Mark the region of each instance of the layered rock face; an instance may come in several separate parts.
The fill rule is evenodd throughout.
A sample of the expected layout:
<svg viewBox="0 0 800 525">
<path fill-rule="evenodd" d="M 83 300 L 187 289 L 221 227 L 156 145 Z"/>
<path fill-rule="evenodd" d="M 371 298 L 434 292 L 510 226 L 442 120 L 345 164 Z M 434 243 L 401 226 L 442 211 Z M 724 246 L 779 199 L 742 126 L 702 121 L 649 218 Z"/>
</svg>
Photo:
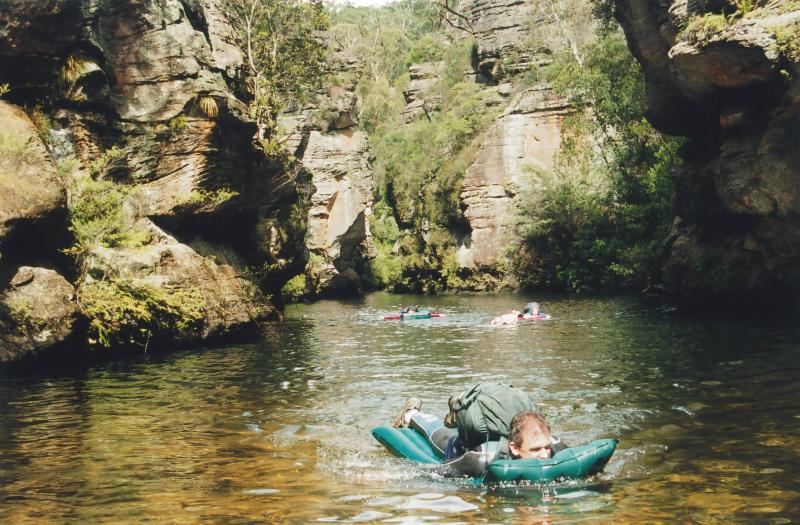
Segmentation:
<svg viewBox="0 0 800 525">
<path fill-rule="evenodd" d="M 309 212 L 309 240 L 307 245 L 312 253 L 320 255 L 324 260 L 317 277 L 321 282 L 323 293 L 343 293 L 358 290 L 359 277 L 355 267 L 358 252 L 368 250 L 369 230 L 368 221 L 373 201 L 373 174 L 369 159 L 369 147 L 366 132 L 349 130 L 326 133 L 312 130 L 302 163 L 313 175 L 313 183 L 316 190 L 311 199 L 312 206 Z"/>
<path fill-rule="evenodd" d="M 443 63 L 433 63 L 412 64 L 409 68 L 410 81 L 403 92 L 406 104 L 401 115 L 405 123 L 409 123 L 419 118 L 423 115 L 430 120 L 436 111 L 440 109 L 441 103 L 441 97 L 428 92 L 439 82 Z"/>
<path fill-rule="evenodd" d="M 330 86 L 326 92 L 318 94 L 314 102 L 298 111 L 292 111 L 282 117 L 281 122 L 287 133 L 287 144 L 310 175 L 314 189 L 308 214 L 308 235 L 306 245 L 312 256 L 306 272 L 310 293 L 324 295 L 352 294 L 360 290 L 359 266 L 362 260 L 371 254 L 371 238 L 368 221 L 373 205 L 374 183 L 369 146 L 366 132 L 358 130 L 358 102 L 354 92 L 354 85 Z M 340 57 L 334 64 L 341 70 L 352 70 L 355 66 Z"/>
<path fill-rule="evenodd" d="M 617 0 L 618 17 L 626 33 L 631 50 L 644 67 L 647 80 L 649 117 L 655 126 L 667 132 L 690 137 L 683 154 L 686 163 L 676 182 L 675 215 L 665 268 L 665 280 L 672 292 L 689 297 L 753 297 L 773 301 L 781 297 L 792 299 L 800 292 L 800 97 L 800 53 L 796 44 L 800 39 L 800 9 L 787 2 L 759 2 L 743 17 L 732 2 L 696 2 L 684 0 L 656 3 L 647 1 Z"/>
<path fill-rule="evenodd" d="M 310 190 L 301 171 L 267 159 L 253 144 L 257 126 L 248 115 L 249 95 L 241 56 L 218 0 L 110 1 L 52 1 L 36 2 L 11 1 L 0 4 L 0 81 L 11 84 L 6 99 L 30 107 L 44 100 L 45 123 L 39 126 L 60 166 L 76 158 L 78 167 L 65 172 L 72 187 L 71 208 L 81 194 L 75 186 L 82 176 L 118 184 L 131 231 L 141 232 L 144 246 L 123 246 L 97 239 L 97 247 L 82 258 L 82 274 L 143 283 L 175 292 L 199 289 L 205 298 L 201 329 L 193 336 L 177 334 L 178 340 L 195 340 L 214 334 L 222 334 L 251 323 L 257 316 L 277 313 L 241 276 L 244 265 L 259 268 L 260 287 L 269 294 L 276 291 L 305 264 L 304 221 L 290 220 L 292 206 L 306 207 Z M 40 169 L 33 159 L 25 164 L 43 180 L 29 183 L 25 174 L 12 176 L 12 185 L 26 184 L 36 189 L 16 197 L 4 191 L 0 200 L 14 201 L 10 208 L 3 205 L 1 228 L 15 221 L 13 214 L 32 217 L 52 209 L 66 216 L 63 185 L 44 183 L 56 168 Z M 78 278 L 78 294 L 92 283 L 91 278 Z M 20 112 L 1 107 L 4 128 L 8 113 Z M 28 204 L 39 191 L 43 204 Z M 43 238 L 59 235 L 57 229 L 47 229 Z"/>
<path fill-rule="evenodd" d="M 515 223 L 517 198 L 523 191 L 535 191 L 538 172 L 552 169 L 554 156 L 560 145 L 560 131 L 562 119 L 570 111 L 566 99 L 555 97 L 548 86 L 529 89 L 515 96 L 502 115 L 487 132 L 475 161 L 466 171 L 460 197 L 465 209 L 464 214 L 472 228 L 471 243 L 460 252 L 462 265 L 484 267 L 502 267 L 508 248 L 516 238 Z"/>
<path fill-rule="evenodd" d="M 459 4 L 460 11 L 469 21 L 468 26 L 477 42 L 476 68 L 479 81 L 496 81 L 507 73 L 512 74 L 526 70 L 532 65 L 542 63 L 541 50 L 531 46 L 532 27 L 536 26 L 536 17 L 531 3 L 524 0 L 461 0 Z"/>
<path fill-rule="evenodd" d="M 6 262 L 5 266 L 7 271 L 12 265 L 9 260 L 19 260 L 24 252 L 48 237 L 50 229 L 64 228 L 66 224 L 66 192 L 65 187 L 49 154 L 35 127 L 23 110 L 0 100 L 0 121 L 3 125 L 0 131 L 0 255 Z"/>
<path fill-rule="evenodd" d="M 498 103 L 505 106 L 503 113 L 486 133 L 474 162 L 466 171 L 460 198 L 471 232 L 461 243 L 459 251 L 459 264 L 502 275 L 506 268 L 508 247 L 519 237 L 515 227 L 519 209 L 519 198 L 525 191 L 536 191 L 539 173 L 553 168 L 553 158 L 560 145 L 562 120 L 570 111 L 567 101 L 554 93 L 549 85 L 541 83 L 514 95 L 510 81 L 518 73 L 547 62 L 546 51 L 533 45 L 533 33 L 538 30 L 538 19 L 530 3 L 517 0 L 461 0 L 461 10 L 469 18 L 477 44 L 475 63 L 477 81 L 496 85 L 490 88 Z"/>
<path fill-rule="evenodd" d="M 5 289 L 0 296 L 0 363 L 19 359 L 64 342 L 71 334 L 78 315 L 74 287 L 54 270 L 19 264 L 52 264 L 58 257 L 54 252 L 63 244 L 66 227 L 66 191 L 53 162 L 34 126 L 24 111 L 0 100 L 0 289 Z"/>
</svg>

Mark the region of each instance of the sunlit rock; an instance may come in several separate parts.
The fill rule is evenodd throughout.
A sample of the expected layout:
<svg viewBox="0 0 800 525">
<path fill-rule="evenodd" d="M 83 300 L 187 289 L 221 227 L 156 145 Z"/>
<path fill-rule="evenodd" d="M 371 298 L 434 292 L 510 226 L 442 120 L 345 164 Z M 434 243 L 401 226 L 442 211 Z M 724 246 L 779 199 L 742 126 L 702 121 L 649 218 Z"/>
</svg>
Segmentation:
<svg viewBox="0 0 800 525">
<path fill-rule="evenodd" d="M 461 250 L 469 250 L 473 264 L 482 267 L 503 266 L 508 247 L 517 236 L 515 229 L 515 218 L 517 214 L 518 197 L 525 191 L 533 191 L 538 180 L 537 173 L 552 169 L 554 156 L 559 147 L 561 123 L 569 108 L 566 99 L 556 96 L 549 87 L 537 87 L 525 91 L 516 96 L 502 115 L 487 132 L 474 163 L 467 169 L 460 197 L 465 209 L 464 214 L 471 227 L 471 246 Z M 460 251 L 459 256 L 462 261 L 464 256 Z"/>
</svg>

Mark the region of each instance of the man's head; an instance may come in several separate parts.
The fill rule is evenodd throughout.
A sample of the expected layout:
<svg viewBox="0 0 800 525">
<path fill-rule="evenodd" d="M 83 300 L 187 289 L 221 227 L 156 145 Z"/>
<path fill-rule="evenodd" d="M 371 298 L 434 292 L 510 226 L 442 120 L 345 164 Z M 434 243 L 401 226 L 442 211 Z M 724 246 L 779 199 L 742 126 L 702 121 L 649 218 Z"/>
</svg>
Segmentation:
<svg viewBox="0 0 800 525">
<path fill-rule="evenodd" d="M 525 411 L 517 414 L 511 421 L 509 439 L 509 449 L 514 459 L 549 459 L 552 453 L 551 444 L 551 433 L 548 425 L 541 416 L 533 412 Z"/>
</svg>

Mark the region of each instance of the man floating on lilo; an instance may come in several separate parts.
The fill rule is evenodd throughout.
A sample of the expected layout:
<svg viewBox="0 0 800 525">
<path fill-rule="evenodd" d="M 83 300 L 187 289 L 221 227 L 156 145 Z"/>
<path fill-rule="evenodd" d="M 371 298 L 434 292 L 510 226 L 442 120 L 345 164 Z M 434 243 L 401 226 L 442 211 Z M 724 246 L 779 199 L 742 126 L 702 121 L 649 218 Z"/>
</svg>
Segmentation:
<svg viewBox="0 0 800 525">
<path fill-rule="evenodd" d="M 548 459 L 555 453 L 568 447 L 552 435 L 549 426 L 541 416 L 533 411 L 534 403 L 528 394 L 510 386 L 493 383 L 482 383 L 449 400 L 450 411 L 444 421 L 433 415 L 421 412 L 422 402 L 417 398 L 408 398 L 394 422 L 394 428 L 410 427 L 426 437 L 434 450 L 444 461 L 444 465 L 458 474 L 476 477 L 483 475 L 488 464 L 495 459 Z"/>
</svg>

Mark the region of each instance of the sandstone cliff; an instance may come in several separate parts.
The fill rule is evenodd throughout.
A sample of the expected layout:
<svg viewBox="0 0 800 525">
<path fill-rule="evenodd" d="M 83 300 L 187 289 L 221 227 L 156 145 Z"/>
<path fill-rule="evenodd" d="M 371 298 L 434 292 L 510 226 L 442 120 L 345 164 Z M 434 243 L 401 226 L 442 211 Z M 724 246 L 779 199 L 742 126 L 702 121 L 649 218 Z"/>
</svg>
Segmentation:
<svg viewBox="0 0 800 525">
<path fill-rule="evenodd" d="M 731 1 L 708 2 L 685 0 L 662 2 L 616 0 L 617 16 L 625 31 L 631 49 L 646 71 L 649 117 L 653 124 L 666 132 L 690 137 L 684 152 L 685 168 L 677 177 L 673 225 L 665 268 L 665 280 L 671 291 L 686 297 L 756 297 L 773 302 L 779 298 L 796 298 L 800 287 L 800 136 L 800 50 L 800 10 L 792 2 L 758 1 L 750 8 Z"/>
<path fill-rule="evenodd" d="M 508 267 L 507 249 L 517 238 L 516 224 L 518 197 L 525 191 L 535 191 L 539 172 L 553 168 L 553 159 L 561 140 L 561 121 L 570 111 L 568 101 L 554 93 L 548 84 L 540 83 L 514 94 L 511 82 L 517 74 L 548 62 L 547 50 L 534 45 L 534 34 L 543 29 L 530 3 L 513 0 L 462 0 L 460 8 L 470 21 L 476 43 L 474 63 L 476 81 L 492 85 L 505 109 L 495 123 L 486 132 L 473 164 L 466 171 L 460 198 L 471 232 L 461 243 L 458 260 L 462 265 L 502 276 Z"/>
<path fill-rule="evenodd" d="M 311 255 L 306 271 L 305 295 L 346 295 L 360 292 L 360 272 L 363 260 L 370 255 L 371 239 L 368 220 L 371 213 L 374 196 L 374 177 L 367 133 L 358 129 L 358 102 L 352 82 L 344 85 L 331 85 L 326 91 L 316 94 L 312 102 L 303 107 L 286 113 L 281 119 L 287 145 L 309 174 L 314 188 L 308 215 L 308 234 L 306 244 Z M 333 69 L 341 73 L 353 72 L 358 65 L 337 54 L 332 63 Z"/>
<path fill-rule="evenodd" d="M 547 85 L 528 89 L 514 96 L 501 116 L 486 133 L 475 161 L 466 171 L 460 197 L 472 231 L 470 245 L 461 252 L 463 265 L 504 270 L 507 247 L 513 244 L 516 238 L 515 218 L 517 214 L 517 198 L 523 191 L 535 191 L 538 172 L 553 169 L 553 158 L 559 147 L 561 119 L 570 111 L 566 99 L 554 95 Z"/>
<path fill-rule="evenodd" d="M 52 268 L 63 264 L 57 256 L 41 257 L 40 252 L 54 253 L 52 239 L 68 236 L 64 190 L 69 189 L 72 218 L 86 211 L 80 203 L 101 187 L 103 199 L 119 196 L 119 211 L 127 227 L 110 239 L 106 230 L 87 235 L 73 226 L 77 266 L 62 270 L 74 275 L 80 307 L 91 320 L 97 304 L 87 306 L 90 297 L 97 299 L 97 283 L 117 283 L 164 292 L 167 306 L 175 297 L 190 298 L 192 322 L 183 327 L 145 326 L 154 342 L 195 341 L 250 325 L 259 317 L 278 314 L 268 298 L 305 265 L 304 222 L 292 208 L 306 209 L 309 190 L 302 171 L 267 157 L 253 145 L 257 127 L 248 115 L 249 95 L 241 56 L 218 0 L 112 1 L 56 1 L 30 2 L 13 0 L 0 4 L 0 82 L 11 86 L 5 98 L 16 105 L 37 108 L 37 124 L 65 180 L 45 183 L 56 171 L 46 152 L 22 161 L 26 168 L 9 178 L 20 194 L 4 192 L 0 229 L 15 253 L 0 260 L 6 283 L 20 265 L 43 261 Z M 39 222 L 30 218 L 55 217 L 48 229 L 33 231 Z M 20 111 L 4 106 L 3 127 Z M 261 290 L 242 276 L 247 265 Z M 13 242 L 15 231 L 27 232 L 25 242 Z M 39 158 L 48 158 L 50 168 L 38 168 Z"/>
<path fill-rule="evenodd" d="M 438 110 L 441 104 L 441 97 L 428 93 L 439 81 L 441 75 L 442 63 L 423 63 L 421 64 L 412 64 L 409 68 L 410 80 L 403 93 L 406 105 L 402 113 L 403 122 L 408 123 L 414 121 L 423 115 L 428 119 L 432 118 L 434 113 Z"/>
</svg>

